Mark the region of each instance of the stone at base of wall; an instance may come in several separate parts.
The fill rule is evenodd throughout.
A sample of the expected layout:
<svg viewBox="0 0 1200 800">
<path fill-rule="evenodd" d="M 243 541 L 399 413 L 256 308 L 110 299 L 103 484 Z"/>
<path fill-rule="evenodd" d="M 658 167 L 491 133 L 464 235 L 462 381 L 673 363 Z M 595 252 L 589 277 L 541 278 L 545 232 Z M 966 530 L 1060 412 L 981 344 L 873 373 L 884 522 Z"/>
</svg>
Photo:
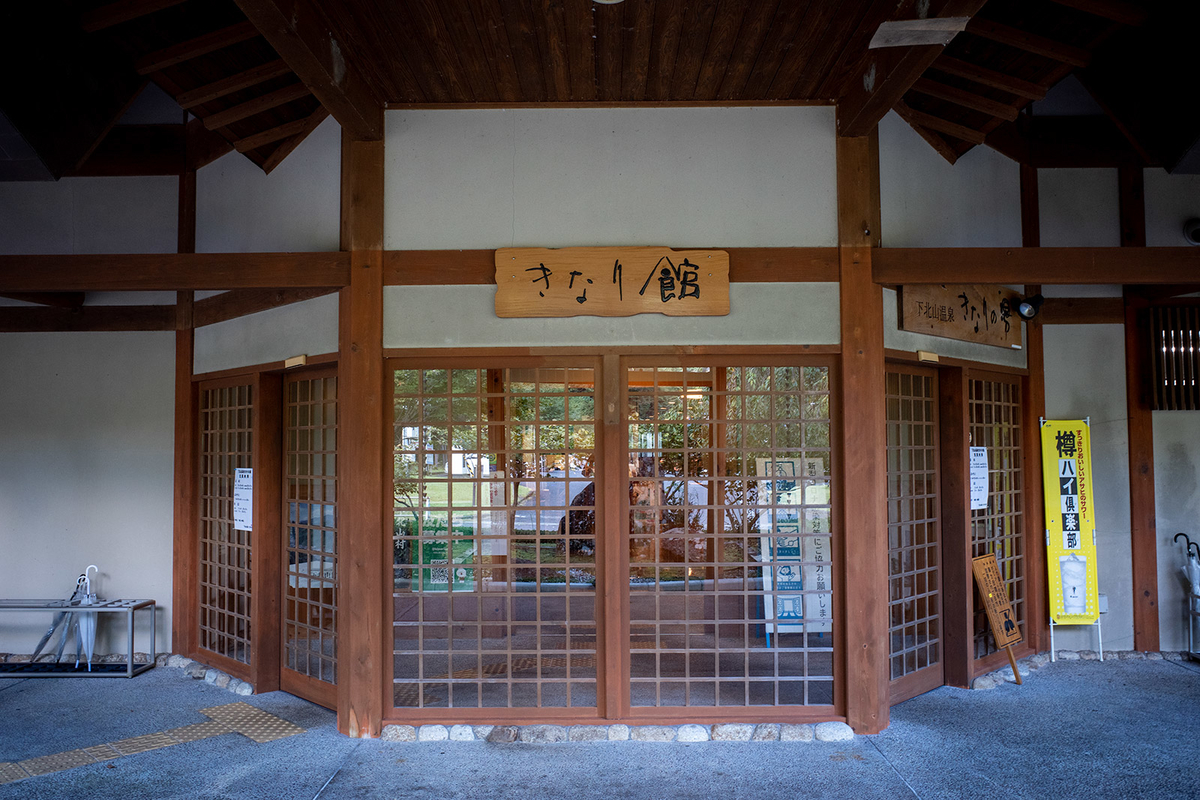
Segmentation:
<svg viewBox="0 0 1200 800">
<path fill-rule="evenodd" d="M 1103 662 L 1118 661 L 1157 660 L 1179 661 L 1186 657 L 1186 653 L 1174 651 L 1125 651 L 1105 650 Z M 980 690 L 993 689 L 1008 683 L 1015 683 L 1011 667 L 1005 666 L 990 673 L 976 677 L 971 684 L 971 688 Z M 1023 681 L 1031 672 L 1051 663 L 1050 653 L 1044 652 L 1021 659 L 1017 663 L 1019 673 Z M 1054 655 L 1056 661 L 1100 661 L 1100 654 L 1094 650 L 1057 650 Z"/>
<path fill-rule="evenodd" d="M 197 680 L 202 680 L 218 688 L 222 688 L 241 696 L 248 696 L 254 694 L 254 689 L 251 684 L 231 676 L 221 671 L 177 654 L 161 654 L 155 659 L 158 665 L 182 670 L 185 675 Z"/>
<path fill-rule="evenodd" d="M 845 722 L 832 721 L 817 724 L 739 723 L 629 726 L 625 724 L 564 726 L 549 724 L 518 726 L 494 725 L 386 725 L 382 731 L 381 740 L 392 742 L 443 742 L 447 741 L 537 744 L 616 741 L 693 743 L 730 741 L 743 742 L 842 742 L 854 740 L 854 732 Z"/>
</svg>

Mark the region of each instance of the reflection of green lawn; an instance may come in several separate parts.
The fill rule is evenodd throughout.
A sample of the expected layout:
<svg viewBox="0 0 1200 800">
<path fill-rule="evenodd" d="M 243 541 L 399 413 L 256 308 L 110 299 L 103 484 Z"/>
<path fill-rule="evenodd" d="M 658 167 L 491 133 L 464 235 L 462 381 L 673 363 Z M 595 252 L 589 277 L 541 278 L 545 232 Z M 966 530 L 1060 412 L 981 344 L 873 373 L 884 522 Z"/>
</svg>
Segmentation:
<svg viewBox="0 0 1200 800">
<path fill-rule="evenodd" d="M 448 507 L 447 501 L 450 493 L 450 485 L 445 482 L 438 482 L 425 484 L 425 492 L 427 500 L 426 507 L 431 508 L 443 508 Z M 468 482 L 464 482 L 459 484 L 455 484 L 453 490 L 453 507 L 471 507 L 476 506 L 474 494 L 479 485 Z M 518 504 L 533 494 L 533 489 L 524 485 L 517 485 Z"/>
</svg>

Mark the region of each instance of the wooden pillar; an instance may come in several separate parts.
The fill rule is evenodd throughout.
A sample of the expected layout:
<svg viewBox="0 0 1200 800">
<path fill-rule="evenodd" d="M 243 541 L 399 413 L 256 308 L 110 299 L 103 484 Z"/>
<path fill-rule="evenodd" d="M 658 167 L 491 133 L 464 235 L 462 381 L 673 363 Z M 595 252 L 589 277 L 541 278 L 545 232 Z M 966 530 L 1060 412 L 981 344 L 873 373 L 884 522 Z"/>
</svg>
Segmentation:
<svg viewBox="0 0 1200 800">
<path fill-rule="evenodd" d="M 198 562 L 196 486 L 197 455 L 196 392 L 192 380 L 194 357 L 193 291 L 179 291 L 176 304 L 174 442 L 173 545 L 172 640 L 170 646 L 173 652 L 191 656 L 195 653 L 198 618 Z M 177 248 L 179 253 L 195 253 L 196 172 L 188 168 L 179 177 Z"/>
<path fill-rule="evenodd" d="M 281 645 L 282 544 L 281 527 L 282 487 L 282 380 L 280 375 L 259 372 L 253 380 L 253 429 L 251 462 L 254 477 L 251 546 L 251 584 L 253 588 L 251 602 L 251 681 L 257 692 L 277 691 L 280 687 Z"/>
<path fill-rule="evenodd" d="M 385 685 L 386 627 L 385 611 L 391 598 L 385 573 L 390 572 L 390 504 L 385 503 L 385 456 L 383 423 L 382 288 L 384 142 L 354 140 L 342 132 L 342 218 L 343 248 L 351 253 L 350 285 L 341 290 L 339 309 L 339 546 L 338 729 L 351 737 L 371 738 L 380 735 Z"/>
<path fill-rule="evenodd" d="M 970 444 L 967 411 L 967 388 L 965 370 L 960 367 L 941 367 L 938 377 L 939 400 L 940 484 L 942 551 L 942 604 L 944 681 L 949 686 L 968 687 L 973 676 L 973 638 L 974 589 L 971 562 L 972 556 L 968 449 Z"/>
<path fill-rule="evenodd" d="M 846 713 L 848 722 L 857 733 L 875 733 L 887 726 L 889 717 L 887 520 L 886 513 L 886 441 L 882 288 L 873 282 L 870 250 L 880 242 L 880 219 L 877 132 L 867 137 L 837 138 L 837 177 L 840 279 L 842 471 L 843 586 L 841 593 L 844 615 Z"/>
<path fill-rule="evenodd" d="M 1045 384 L 1043 330 L 1041 318 L 1036 317 L 1025 324 L 1025 342 L 1028 376 L 1023 383 L 1024 435 L 1022 441 L 1028 576 L 1033 579 L 1026 583 L 1026 640 L 1034 652 L 1040 652 L 1049 639 L 1048 614 L 1048 580 L 1043 532 L 1045 528 L 1039 419 L 1045 417 Z M 1027 164 L 1020 164 L 1020 193 L 1023 248 L 1040 247 L 1040 209 L 1037 168 Z M 1030 284 L 1024 287 L 1026 297 L 1041 293 L 1041 285 Z"/>
<path fill-rule="evenodd" d="M 1144 303 L 1126 286 L 1125 293 L 1125 351 L 1131 526 L 1131 563 L 1133 587 L 1134 650 L 1155 651 L 1160 649 L 1159 635 L 1153 429 L 1148 379 L 1150 349 Z M 1146 242 L 1143 170 L 1139 167 L 1120 167 L 1118 171 L 1121 242 L 1122 247 L 1144 247 Z"/>
<path fill-rule="evenodd" d="M 1023 484 L 1027 573 L 1026 590 L 1026 641 L 1036 654 L 1049 645 L 1048 579 L 1044 533 L 1046 529 L 1041 451 L 1040 419 L 1046 417 L 1043 331 L 1041 319 L 1036 317 L 1025 324 L 1025 341 L 1028 375 L 1023 382 L 1022 406 L 1023 410 L 1022 430 Z M 1025 296 L 1041 293 L 1041 285 L 1025 285 Z"/>
</svg>

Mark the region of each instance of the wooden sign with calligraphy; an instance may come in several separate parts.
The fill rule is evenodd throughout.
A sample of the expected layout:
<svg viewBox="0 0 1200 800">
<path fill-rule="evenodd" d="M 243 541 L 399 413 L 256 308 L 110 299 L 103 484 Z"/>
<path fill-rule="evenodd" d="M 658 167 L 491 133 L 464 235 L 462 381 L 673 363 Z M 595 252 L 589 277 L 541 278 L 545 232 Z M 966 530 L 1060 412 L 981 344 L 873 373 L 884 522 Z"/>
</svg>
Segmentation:
<svg viewBox="0 0 1200 800">
<path fill-rule="evenodd" d="M 1020 317 L 1017 312 L 1019 295 L 1006 287 L 993 285 L 904 285 L 900 291 L 900 328 L 906 331 L 1018 349 L 1022 346 Z"/>
<path fill-rule="evenodd" d="M 664 247 L 580 247 L 556 249 L 538 248 L 508 248 L 496 250 L 496 315 L 503 318 L 589 316 L 619 317 L 647 313 L 657 313 L 674 316 L 709 316 L 729 314 L 729 256 L 725 250 L 674 250 Z"/>
</svg>

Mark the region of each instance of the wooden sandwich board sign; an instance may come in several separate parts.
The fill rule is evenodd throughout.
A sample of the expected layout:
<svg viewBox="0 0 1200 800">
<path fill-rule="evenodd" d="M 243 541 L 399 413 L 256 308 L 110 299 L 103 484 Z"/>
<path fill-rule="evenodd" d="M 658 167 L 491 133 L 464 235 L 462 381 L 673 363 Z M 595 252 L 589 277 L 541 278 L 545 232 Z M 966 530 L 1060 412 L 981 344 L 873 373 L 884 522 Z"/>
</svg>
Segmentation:
<svg viewBox="0 0 1200 800">
<path fill-rule="evenodd" d="M 972 568 L 980 596 L 984 603 L 992 633 L 998 648 L 1005 648 L 1013 670 L 1015 681 L 1019 686 L 1022 682 L 1012 650 L 1012 645 L 1021 641 L 1022 637 L 1005 585 L 999 571 L 997 558 L 994 552 L 972 559 Z"/>
<path fill-rule="evenodd" d="M 648 313 L 658 313 L 673 316 L 729 315 L 729 254 L 720 250 L 675 250 L 665 247 L 576 247 L 558 249 L 536 248 L 503 248 L 495 251 L 496 315 L 503 318 L 596 316 L 617 317 Z"/>
</svg>

